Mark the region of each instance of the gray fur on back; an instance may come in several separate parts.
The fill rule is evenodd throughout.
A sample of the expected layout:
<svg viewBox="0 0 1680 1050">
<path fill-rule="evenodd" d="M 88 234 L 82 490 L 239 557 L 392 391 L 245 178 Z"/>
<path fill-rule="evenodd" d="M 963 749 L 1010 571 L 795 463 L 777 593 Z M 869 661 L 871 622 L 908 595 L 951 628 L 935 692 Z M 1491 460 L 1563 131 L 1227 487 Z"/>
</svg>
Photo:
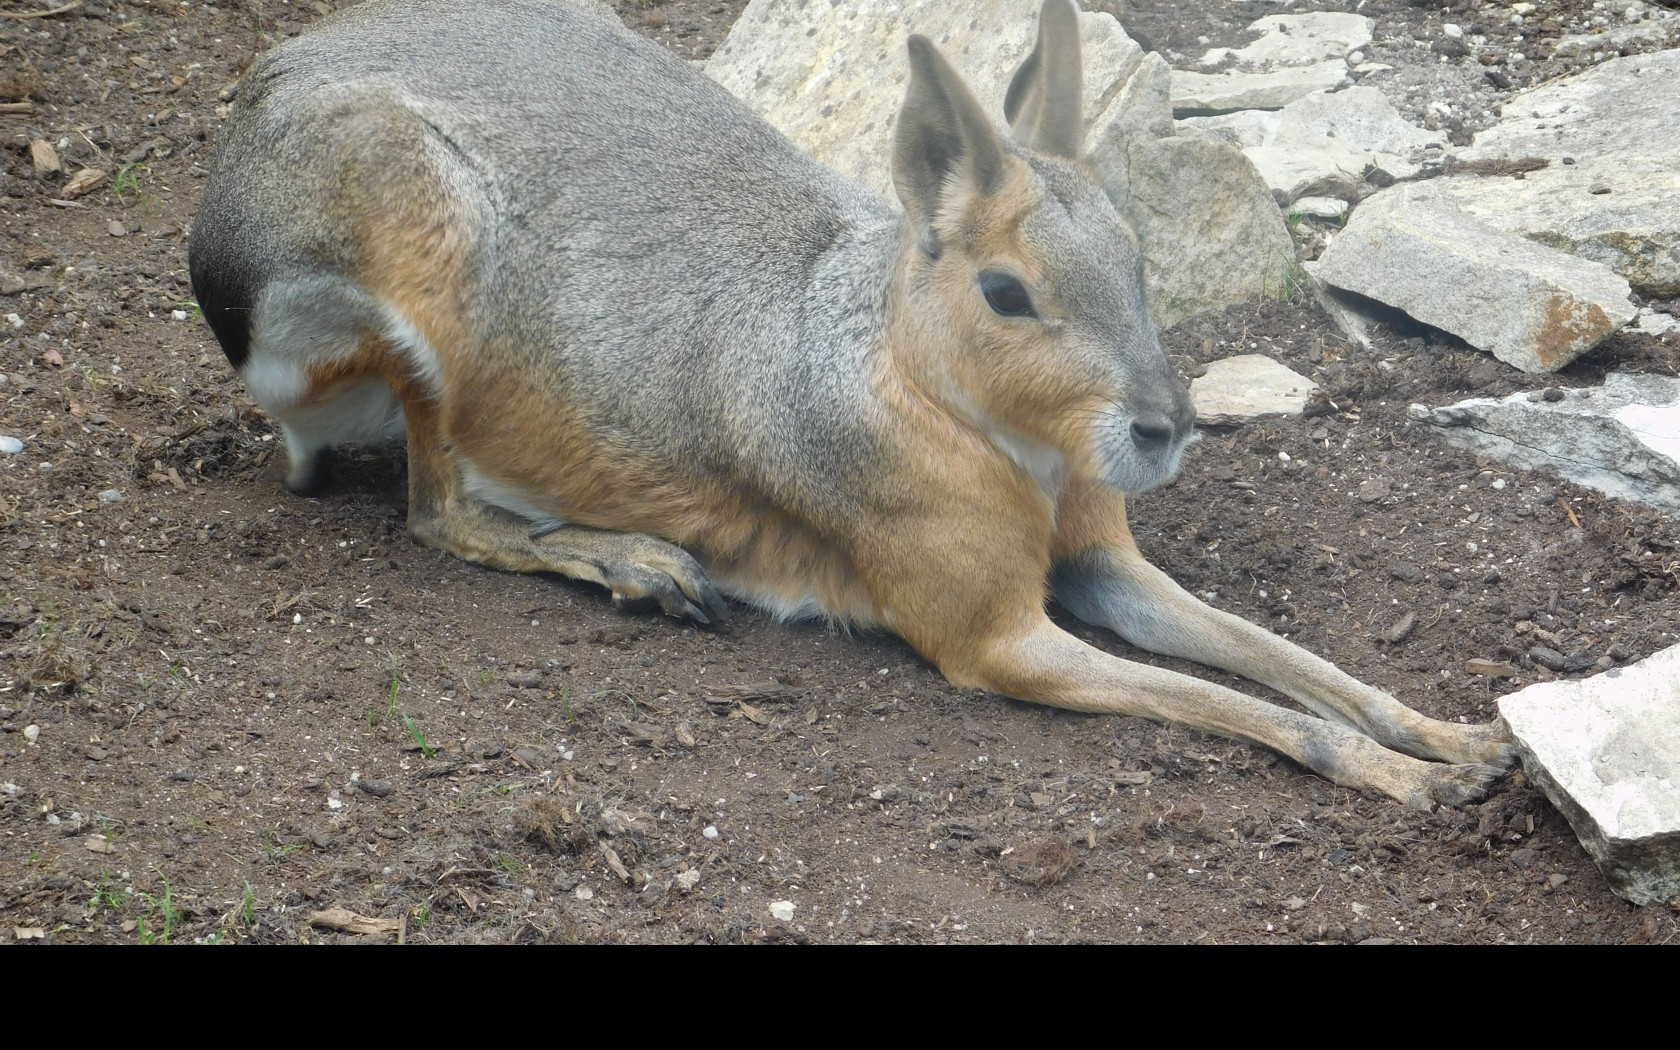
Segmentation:
<svg viewBox="0 0 1680 1050">
<path fill-rule="evenodd" d="M 584 412 L 592 428 L 686 470 L 728 479 L 818 519 L 844 512 L 871 460 L 866 356 L 878 346 L 901 221 L 883 200 L 816 163 L 701 73 L 617 24 L 567 3 L 526 0 L 468 4 L 454 0 L 371 0 L 329 19 L 264 58 L 252 71 L 223 140 L 193 240 L 209 266 L 244 267 L 250 287 L 349 265 L 330 214 L 354 201 L 355 188 L 320 183 L 320 149 L 363 133 L 367 113 L 409 113 L 418 119 L 453 191 L 485 220 L 473 261 L 480 328 L 492 337 L 493 349 Z"/>
</svg>

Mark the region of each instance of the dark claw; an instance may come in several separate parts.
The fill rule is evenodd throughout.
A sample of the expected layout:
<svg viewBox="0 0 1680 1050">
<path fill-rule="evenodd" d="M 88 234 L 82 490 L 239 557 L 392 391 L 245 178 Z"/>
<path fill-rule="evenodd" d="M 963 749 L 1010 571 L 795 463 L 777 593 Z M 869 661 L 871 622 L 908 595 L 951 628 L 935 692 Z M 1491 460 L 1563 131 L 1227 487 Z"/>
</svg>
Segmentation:
<svg viewBox="0 0 1680 1050">
<path fill-rule="evenodd" d="M 726 617 L 728 613 L 728 607 L 725 599 L 705 575 L 701 574 L 698 578 L 698 587 L 700 595 L 712 619 L 720 620 Z M 711 622 L 709 619 L 701 622 Z"/>
</svg>

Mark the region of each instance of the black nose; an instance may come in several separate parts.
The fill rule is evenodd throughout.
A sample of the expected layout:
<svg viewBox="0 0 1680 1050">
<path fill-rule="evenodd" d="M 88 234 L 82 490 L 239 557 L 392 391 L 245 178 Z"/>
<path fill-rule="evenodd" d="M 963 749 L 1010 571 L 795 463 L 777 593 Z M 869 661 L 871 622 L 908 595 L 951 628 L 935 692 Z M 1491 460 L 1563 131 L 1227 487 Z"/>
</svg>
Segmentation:
<svg viewBox="0 0 1680 1050">
<path fill-rule="evenodd" d="M 1171 443 L 1175 435 L 1175 429 L 1172 421 L 1163 413 L 1144 413 L 1135 417 L 1130 426 L 1131 437 L 1136 447 L 1141 451 L 1147 453 L 1157 453 L 1165 450 Z"/>
</svg>

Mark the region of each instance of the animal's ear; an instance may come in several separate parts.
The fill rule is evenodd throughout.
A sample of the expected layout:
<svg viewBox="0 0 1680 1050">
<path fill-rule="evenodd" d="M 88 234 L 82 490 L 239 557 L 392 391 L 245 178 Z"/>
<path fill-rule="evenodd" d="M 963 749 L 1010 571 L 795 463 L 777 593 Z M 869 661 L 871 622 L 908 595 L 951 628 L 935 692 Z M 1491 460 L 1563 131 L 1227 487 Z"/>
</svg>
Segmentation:
<svg viewBox="0 0 1680 1050">
<path fill-rule="evenodd" d="M 1076 159 L 1080 157 L 1083 138 L 1083 80 L 1078 9 L 1071 0 L 1046 0 L 1041 10 L 1037 39 L 1034 49 L 1013 76 L 1004 101 L 1005 116 L 1019 144 L 1036 152 Z"/>
<path fill-rule="evenodd" d="M 911 79 L 895 133 L 893 169 L 894 185 L 910 219 L 922 229 L 924 244 L 935 255 L 939 246 L 928 228 L 948 187 L 964 186 L 984 197 L 993 193 L 1003 184 L 1005 173 L 1004 146 L 996 130 L 958 73 L 925 36 L 912 35 L 908 42 Z"/>
</svg>

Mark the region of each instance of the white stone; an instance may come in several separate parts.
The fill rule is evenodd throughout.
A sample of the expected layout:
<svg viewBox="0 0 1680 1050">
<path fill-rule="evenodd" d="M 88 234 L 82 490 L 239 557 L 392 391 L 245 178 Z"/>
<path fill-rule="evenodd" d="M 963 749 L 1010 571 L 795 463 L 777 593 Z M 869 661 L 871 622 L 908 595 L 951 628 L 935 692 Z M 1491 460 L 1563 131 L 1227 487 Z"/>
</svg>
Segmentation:
<svg viewBox="0 0 1680 1050">
<path fill-rule="evenodd" d="M 1337 221 L 1343 220 L 1349 212 L 1349 203 L 1339 198 L 1318 196 L 1298 197 L 1289 207 L 1289 211 L 1296 214 Z"/>
<path fill-rule="evenodd" d="M 1341 89 L 1353 84 L 1346 62 L 1337 60 L 1261 73 L 1232 72 L 1212 74 L 1174 70 L 1172 76 L 1172 105 L 1175 115 L 1223 113 L 1247 109 L 1277 109 L 1314 92 Z"/>
<path fill-rule="evenodd" d="M 1637 663 L 1582 680 L 1539 683 L 1501 698 L 1498 706 L 1517 743 L 1526 772 L 1568 820 L 1616 894 L 1637 905 L 1658 904 L 1680 893 L 1680 646 L 1673 646 Z"/>
<path fill-rule="evenodd" d="M 23 731 L 23 735 L 27 743 L 33 745 L 38 741 L 41 731 L 39 726 L 35 724 L 31 724 L 24 727 Z"/>
<path fill-rule="evenodd" d="M 1611 373 L 1601 387 L 1566 391 L 1562 400 L 1550 401 L 1520 392 L 1501 399 L 1478 398 L 1435 409 L 1415 404 L 1409 411 L 1411 419 L 1431 426 L 1446 442 L 1524 469 L 1541 469 L 1606 494 L 1680 514 L 1680 380 L 1664 376 Z"/>
<path fill-rule="evenodd" d="M 115 489 L 109 489 L 98 492 L 98 501 L 103 505 L 110 505 L 119 502 L 124 498 L 122 491 Z"/>
<path fill-rule="evenodd" d="M 796 906 L 793 902 L 785 900 L 771 902 L 768 909 L 772 918 L 781 922 L 790 922 L 794 917 Z"/>
<path fill-rule="evenodd" d="M 1396 186 L 1365 200 L 1319 259 L 1316 273 L 1325 283 L 1403 310 L 1416 319 L 1456 335 L 1526 372 L 1556 371 L 1635 317 L 1627 283 L 1604 266 L 1486 226 L 1469 216 L 1435 180 Z"/>
<path fill-rule="evenodd" d="M 1642 333 L 1655 336 L 1659 336 L 1680 326 L 1672 315 L 1658 312 L 1648 307 L 1641 308 L 1632 329 Z"/>
<path fill-rule="evenodd" d="M 1374 88 L 1355 87 L 1339 92 L 1310 94 L 1272 112 L 1243 111 L 1216 116 L 1187 118 L 1179 122 L 1185 128 L 1222 137 L 1243 148 L 1273 192 L 1290 201 L 1316 183 L 1332 180 L 1359 180 L 1370 167 L 1379 167 L 1399 178 L 1416 172 L 1427 148 L 1446 146 L 1441 135 L 1417 128 L 1402 118 L 1381 92 Z"/>
<path fill-rule="evenodd" d="M 1448 23 L 1442 25 L 1442 31 L 1445 36 L 1454 39 L 1461 39 L 1464 35 L 1462 27 L 1456 24 Z"/>
<path fill-rule="evenodd" d="M 1231 357 L 1209 363 L 1205 374 L 1191 381 L 1190 395 L 1197 412 L 1197 423 L 1209 425 L 1234 425 L 1265 419 L 1301 415 L 1317 387 L 1315 383 L 1268 357 L 1250 354 Z"/>
<path fill-rule="evenodd" d="M 21 440 L 13 436 L 7 435 L 0 435 L 0 454 L 18 454 L 22 452 L 25 446 Z"/>
<path fill-rule="evenodd" d="M 1680 295 L 1680 135 L 1675 135 L 1675 113 L 1680 111 L 1680 49 L 1609 60 L 1585 73 L 1556 80 L 1512 98 L 1503 108 L 1504 118 L 1456 154 L 1463 162 L 1538 157 L 1549 162 L 1546 168 L 1526 173 L 1524 179 L 1459 175 L 1442 181 L 1465 208 L 1484 223 L 1610 266 L 1643 295 L 1661 299 Z"/>
<path fill-rule="evenodd" d="M 1263 17 L 1250 24 L 1249 31 L 1260 33 L 1259 38 L 1242 48 L 1213 48 L 1205 54 L 1198 63 L 1211 66 L 1229 60 L 1242 69 L 1261 71 L 1294 66 L 1309 66 L 1328 59 L 1343 59 L 1350 52 L 1369 44 L 1372 39 L 1372 20 L 1362 15 L 1339 13 L 1308 13 L 1295 15 L 1272 15 Z"/>
<path fill-rule="evenodd" d="M 891 134 L 909 75 L 904 40 L 912 32 L 931 37 L 964 76 L 994 119 L 1000 119 L 1007 83 L 1034 43 L 1040 0 L 980 0 L 956 5 L 946 0 L 867 0 L 825 5 L 804 0 L 751 0 L 727 39 L 705 66 L 708 74 L 752 106 L 812 156 L 896 202 L 890 171 Z M 1279 255 L 1291 251 L 1288 231 L 1254 168 L 1233 147 L 1173 137 L 1170 97 L 1174 74 L 1159 56 L 1146 56 L 1110 15 L 1086 13 L 1081 19 L 1089 159 L 1119 211 L 1132 222 L 1143 248 L 1148 299 L 1157 323 L 1165 327 L 1194 314 L 1251 298 L 1281 284 Z"/>
</svg>

